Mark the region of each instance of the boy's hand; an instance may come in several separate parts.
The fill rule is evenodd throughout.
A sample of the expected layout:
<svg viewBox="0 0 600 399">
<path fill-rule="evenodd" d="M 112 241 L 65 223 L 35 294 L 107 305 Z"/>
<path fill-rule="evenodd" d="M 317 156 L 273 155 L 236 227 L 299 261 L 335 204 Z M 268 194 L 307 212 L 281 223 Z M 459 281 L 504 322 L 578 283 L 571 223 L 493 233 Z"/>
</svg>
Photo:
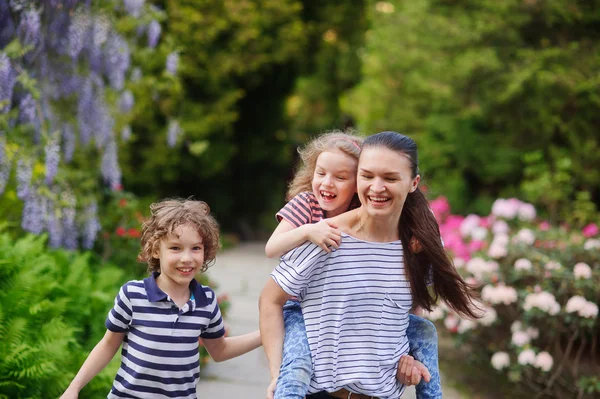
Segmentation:
<svg viewBox="0 0 600 399">
<path fill-rule="evenodd" d="M 61 399 L 78 399 L 78 392 L 77 392 L 73 390 L 67 389 L 60 398 Z"/>
<path fill-rule="evenodd" d="M 403 355 L 400 360 L 398 366 L 396 377 L 400 382 L 408 386 L 413 385 L 418 385 L 423 378 L 427 382 L 429 382 L 431 377 L 429 372 L 427 368 L 420 362 L 416 360 L 410 355 Z"/>
<path fill-rule="evenodd" d="M 319 246 L 326 252 L 330 252 L 334 249 L 338 249 L 341 241 L 341 231 L 337 229 L 337 225 L 326 219 L 324 219 L 315 224 L 309 225 L 308 232 L 308 239 Z"/>
</svg>

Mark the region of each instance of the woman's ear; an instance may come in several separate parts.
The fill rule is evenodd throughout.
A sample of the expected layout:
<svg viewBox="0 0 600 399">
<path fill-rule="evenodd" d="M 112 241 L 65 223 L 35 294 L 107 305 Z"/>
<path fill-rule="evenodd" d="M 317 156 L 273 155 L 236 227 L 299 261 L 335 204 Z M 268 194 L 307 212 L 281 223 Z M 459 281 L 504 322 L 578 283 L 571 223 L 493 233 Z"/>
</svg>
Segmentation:
<svg viewBox="0 0 600 399">
<path fill-rule="evenodd" d="M 411 193 L 415 191 L 417 189 L 421 179 L 420 175 L 417 175 L 413 180 L 412 185 L 410 191 Z"/>
</svg>

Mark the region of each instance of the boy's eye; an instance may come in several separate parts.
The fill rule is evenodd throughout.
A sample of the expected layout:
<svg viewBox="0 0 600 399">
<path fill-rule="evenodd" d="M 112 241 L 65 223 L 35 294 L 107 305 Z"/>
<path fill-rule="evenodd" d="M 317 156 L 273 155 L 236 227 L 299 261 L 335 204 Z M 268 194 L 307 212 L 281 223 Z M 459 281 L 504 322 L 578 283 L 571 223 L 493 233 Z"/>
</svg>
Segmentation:
<svg viewBox="0 0 600 399">
<path fill-rule="evenodd" d="M 175 246 L 172 246 L 168 249 L 173 250 L 179 250 L 179 247 Z"/>
<path fill-rule="evenodd" d="M 199 246 L 195 246 L 193 249 L 198 251 L 199 250 L 203 250 L 203 247 Z"/>
</svg>

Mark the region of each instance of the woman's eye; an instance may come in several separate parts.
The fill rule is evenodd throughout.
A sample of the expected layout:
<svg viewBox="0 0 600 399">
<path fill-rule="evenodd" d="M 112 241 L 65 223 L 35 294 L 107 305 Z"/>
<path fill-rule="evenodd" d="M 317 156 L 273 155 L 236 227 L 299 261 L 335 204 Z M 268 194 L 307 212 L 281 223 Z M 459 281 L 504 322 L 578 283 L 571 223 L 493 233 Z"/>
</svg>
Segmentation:
<svg viewBox="0 0 600 399">
<path fill-rule="evenodd" d="M 395 182 L 399 179 L 393 178 L 386 178 L 386 181 L 391 182 Z"/>
<path fill-rule="evenodd" d="M 372 176 L 368 175 L 362 175 L 361 177 L 366 180 L 372 179 Z"/>
</svg>

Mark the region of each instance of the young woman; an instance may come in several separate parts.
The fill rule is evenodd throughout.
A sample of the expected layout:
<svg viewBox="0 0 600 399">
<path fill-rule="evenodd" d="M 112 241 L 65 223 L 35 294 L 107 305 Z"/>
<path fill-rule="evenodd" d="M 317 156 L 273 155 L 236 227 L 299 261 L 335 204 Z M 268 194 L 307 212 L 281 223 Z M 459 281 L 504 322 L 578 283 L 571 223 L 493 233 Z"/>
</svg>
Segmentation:
<svg viewBox="0 0 600 399">
<path fill-rule="evenodd" d="M 280 356 L 283 325 L 282 305 L 292 296 L 300 298 L 314 370 L 309 389 L 309 397 L 353 397 L 400 398 L 406 386 L 396 378 L 399 361 L 409 350 L 407 331 L 410 310 L 419 307 L 430 309 L 440 296 L 456 312 L 471 317 L 477 317 L 473 303 L 474 291 L 459 276 L 442 246 L 438 226 L 425 198 L 419 189 L 418 158 L 416 144 L 409 137 L 393 132 L 383 132 L 366 138 L 358 165 L 357 190 L 362 206 L 331 219 L 341 232 L 341 243 L 336 251 L 326 252 L 310 241 L 284 255 L 261 294 L 260 307 L 260 324 L 264 347 L 270 361 Z M 423 250 L 418 254 L 403 250 L 402 242 L 408 242 L 413 236 L 421 243 Z M 409 382 L 418 383 L 418 377 L 413 373 Z M 433 296 L 427 289 L 433 282 Z"/>
</svg>

